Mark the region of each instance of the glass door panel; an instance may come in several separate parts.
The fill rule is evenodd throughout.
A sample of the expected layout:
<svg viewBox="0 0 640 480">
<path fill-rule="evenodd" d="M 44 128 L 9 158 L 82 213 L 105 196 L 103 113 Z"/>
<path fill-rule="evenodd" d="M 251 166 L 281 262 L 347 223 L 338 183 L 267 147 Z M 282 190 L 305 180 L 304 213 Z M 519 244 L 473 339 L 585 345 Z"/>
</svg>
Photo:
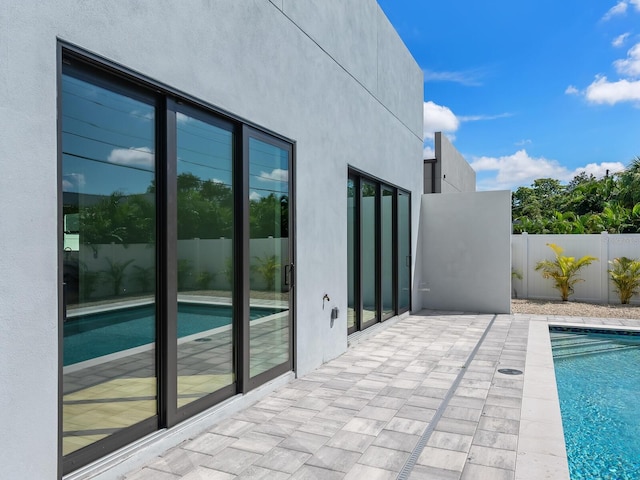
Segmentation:
<svg viewBox="0 0 640 480">
<path fill-rule="evenodd" d="M 398 309 L 399 313 L 409 310 L 410 305 L 411 267 L 410 247 L 411 247 L 410 224 L 410 195 L 403 192 L 398 192 L 398 233 Z"/>
<path fill-rule="evenodd" d="M 155 107 L 150 103 L 105 85 L 99 86 L 66 73 L 62 77 L 62 158 L 64 295 L 65 313 L 63 328 L 63 454 L 68 455 L 157 414 L 156 343 L 156 288 Z"/>
<path fill-rule="evenodd" d="M 233 236 L 234 220 L 232 179 L 234 134 L 201 114 L 185 110 L 176 113 L 177 177 L 177 285 L 178 289 L 177 344 L 177 385 L 178 391 L 177 408 L 185 405 L 235 382 L 233 331 L 234 327 L 232 300 L 234 278 L 233 263 Z"/>
<path fill-rule="evenodd" d="M 347 226 L 348 284 L 348 298 L 347 321 L 348 334 L 355 332 L 357 327 L 356 318 L 357 304 L 356 300 L 357 290 L 356 284 L 357 258 L 356 256 L 359 249 L 356 246 L 357 238 L 356 233 L 358 230 L 356 211 L 356 202 L 357 194 L 355 180 L 349 177 L 347 187 L 347 191 L 348 195 L 347 200 L 348 204 L 347 217 Z"/>
<path fill-rule="evenodd" d="M 394 244 L 393 213 L 394 194 L 393 190 L 383 187 L 381 201 L 381 281 L 382 291 L 382 319 L 390 318 L 395 313 L 394 302 L 394 273 L 393 269 L 394 257 Z"/>
<path fill-rule="evenodd" d="M 361 206 L 360 210 L 361 226 L 361 269 L 362 307 L 361 328 L 365 328 L 378 319 L 377 312 L 378 297 L 377 278 L 377 185 L 366 181 L 362 181 L 361 194 Z"/>
<path fill-rule="evenodd" d="M 249 353 L 249 377 L 255 377 L 277 366 L 291 362 L 291 333 L 289 305 L 289 283 L 290 279 L 289 270 L 289 168 L 291 157 L 291 150 L 251 137 L 249 143 L 249 247 L 248 258 L 250 262 L 249 325 L 250 338 Z"/>
</svg>

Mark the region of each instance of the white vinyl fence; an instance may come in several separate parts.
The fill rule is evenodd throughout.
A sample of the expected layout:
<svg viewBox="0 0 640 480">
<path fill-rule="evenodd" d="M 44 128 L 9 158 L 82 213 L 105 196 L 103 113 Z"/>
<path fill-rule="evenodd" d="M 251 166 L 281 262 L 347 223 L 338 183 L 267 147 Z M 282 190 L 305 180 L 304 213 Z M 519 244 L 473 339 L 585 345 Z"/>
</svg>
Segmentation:
<svg viewBox="0 0 640 480">
<path fill-rule="evenodd" d="M 535 270 L 535 265 L 541 260 L 555 258 L 554 253 L 546 244 L 553 243 L 564 249 L 563 255 L 579 258 L 586 255 L 596 256 L 598 260 L 580 271 L 578 276 L 585 280 L 575 285 L 575 292 L 569 299 L 597 303 L 620 303 L 618 296 L 609 278 L 608 270 L 610 266 L 608 262 L 618 257 L 640 258 L 640 234 L 608 234 L 604 232 L 599 235 L 562 235 L 542 234 L 530 235 L 525 233 L 520 235 L 512 235 L 511 243 L 512 253 L 512 270 L 521 274 L 523 279 L 512 278 L 512 296 L 519 298 L 546 299 L 560 299 L 559 293 L 553 286 L 553 281 L 542 277 L 541 273 Z M 634 304 L 640 304 L 640 296 L 636 294 L 630 301 Z"/>
</svg>

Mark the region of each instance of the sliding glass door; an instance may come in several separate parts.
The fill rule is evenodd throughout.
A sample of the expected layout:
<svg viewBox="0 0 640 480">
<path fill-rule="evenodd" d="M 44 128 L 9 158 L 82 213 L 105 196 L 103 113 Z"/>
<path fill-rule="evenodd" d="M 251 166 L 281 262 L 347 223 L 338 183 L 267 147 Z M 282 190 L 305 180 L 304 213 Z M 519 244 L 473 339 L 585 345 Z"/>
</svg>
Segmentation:
<svg viewBox="0 0 640 480">
<path fill-rule="evenodd" d="M 290 290 L 292 278 L 289 225 L 290 176 L 292 153 L 291 146 L 253 131 L 248 138 L 249 190 L 248 189 L 250 278 L 249 285 L 249 380 L 252 385 L 258 378 L 268 376 L 271 370 L 285 371 L 291 369 L 292 336 L 290 309 Z"/>
<path fill-rule="evenodd" d="M 396 243 L 394 227 L 394 207 L 395 199 L 394 190 L 388 186 L 382 186 L 381 191 L 380 218 L 380 245 L 381 267 L 380 284 L 381 282 L 381 318 L 384 320 L 389 318 L 395 314 L 396 310 L 396 298 L 394 290 L 395 280 L 395 271 L 394 250 Z"/>
<path fill-rule="evenodd" d="M 156 146 L 155 123 L 157 108 L 154 99 L 134 89 L 125 89 L 107 82 L 89 82 L 81 75 L 72 76 L 64 74 L 61 85 L 63 108 L 61 114 L 63 259 L 65 316 L 62 324 L 63 334 L 62 453 L 69 455 L 135 425 L 141 425 L 141 431 L 151 431 L 157 414 L 156 321 L 156 198 L 154 191 L 156 176 Z"/>
<path fill-rule="evenodd" d="M 359 185 L 357 179 L 349 177 L 347 187 L 347 238 L 348 278 L 348 297 L 347 324 L 348 334 L 351 334 L 358 330 L 359 320 L 356 313 L 360 311 L 359 286 L 355 284 L 359 279 L 361 275 L 359 270 L 360 260 L 359 255 L 355 254 L 359 251 L 359 220 L 357 214 L 359 210 Z"/>
<path fill-rule="evenodd" d="M 232 125 L 201 111 L 181 105 L 176 110 L 176 145 L 177 251 L 177 390 L 176 407 L 182 407 L 234 384 L 236 380 L 234 360 L 234 330 L 235 318 L 233 306 L 233 242 L 234 236 L 233 165 L 234 134 Z"/>
<path fill-rule="evenodd" d="M 360 323 L 363 329 L 381 320 L 377 307 L 379 298 L 379 292 L 377 287 L 379 270 L 378 255 L 379 239 L 378 234 L 379 226 L 378 205 L 379 193 L 378 186 L 372 182 L 361 180 L 360 220 L 360 255 L 361 259 L 360 280 L 362 305 Z"/>
<path fill-rule="evenodd" d="M 397 202 L 397 258 L 398 276 L 397 280 L 398 296 L 398 313 L 402 313 L 410 310 L 411 288 L 411 228 L 410 195 L 403 191 L 398 191 Z"/>
<path fill-rule="evenodd" d="M 293 143 L 218 112 L 108 64 L 96 68 L 98 60 L 61 47 L 60 104 L 60 212 L 59 267 L 65 271 L 59 297 L 63 306 L 60 321 L 61 428 L 60 435 L 62 469 L 65 474 L 156 430 L 172 426 L 235 395 L 243 393 L 293 369 L 293 204 Z"/>
<path fill-rule="evenodd" d="M 409 210 L 409 193 L 360 173 L 352 171 L 349 176 L 347 186 L 347 214 L 348 304 L 347 329 L 349 334 L 362 330 L 376 323 L 408 310 L 410 302 L 409 290 L 411 261 L 410 257 Z"/>
</svg>

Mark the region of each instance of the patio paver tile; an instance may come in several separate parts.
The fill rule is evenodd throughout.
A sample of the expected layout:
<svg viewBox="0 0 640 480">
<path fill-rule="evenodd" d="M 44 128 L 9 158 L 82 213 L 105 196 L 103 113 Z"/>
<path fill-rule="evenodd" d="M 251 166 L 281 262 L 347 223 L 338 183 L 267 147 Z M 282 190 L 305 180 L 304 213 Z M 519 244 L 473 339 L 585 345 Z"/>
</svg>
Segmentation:
<svg viewBox="0 0 640 480">
<path fill-rule="evenodd" d="M 444 409 L 409 475 L 410 479 L 475 480 L 538 480 L 542 478 L 567 479 L 563 443 L 557 441 L 557 418 L 536 421 L 549 405 L 543 402 L 523 404 L 522 398 L 539 398 L 539 389 L 556 387 L 549 377 L 551 369 L 543 370 L 526 362 L 547 351 L 528 344 L 533 324 L 546 327 L 547 318 L 497 315 L 470 364 L 467 359 L 494 316 L 429 312 L 396 321 L 354 341 L 345 354 L 281 388 L 201 434 L 158 457 L 144 467 L 125 476 L 126 480 L 283 479 L 305 480 L 370 479 L 395 479 L 439 409 Z M 526 374 L 514 378 L 496 372 L 501 367 L 522 369 Z M 461 375 L 461 380 L 454 392 L 450 388 Z M 565 321 L 579 323 L 584 320 L 572 318 Z"/>
</svg>

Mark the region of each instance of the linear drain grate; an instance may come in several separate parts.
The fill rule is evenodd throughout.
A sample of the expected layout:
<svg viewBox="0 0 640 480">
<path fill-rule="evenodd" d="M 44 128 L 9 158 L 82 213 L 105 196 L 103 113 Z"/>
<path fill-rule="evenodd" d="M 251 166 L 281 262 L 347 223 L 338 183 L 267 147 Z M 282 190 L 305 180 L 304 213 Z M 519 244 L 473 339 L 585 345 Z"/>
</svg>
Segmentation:
<svg viewBox="0 0 640 480">
<path fill-rule="evenodd" d="M 423 432 L 406 462 L 400 471 L 396 480 L 408 480 L 415 466 L 420 455 L 424 449 L 438 422 L 443 414 L 455 392 L 462 380 L 467 369 L 475 357 L 483 342 L 489 332 L 498 315 L 494 315 L 490 321 L 473 349 L 470 353 L 465 363 L 460 370 L 457 375 L 431 420 Z"/>
</svg>

